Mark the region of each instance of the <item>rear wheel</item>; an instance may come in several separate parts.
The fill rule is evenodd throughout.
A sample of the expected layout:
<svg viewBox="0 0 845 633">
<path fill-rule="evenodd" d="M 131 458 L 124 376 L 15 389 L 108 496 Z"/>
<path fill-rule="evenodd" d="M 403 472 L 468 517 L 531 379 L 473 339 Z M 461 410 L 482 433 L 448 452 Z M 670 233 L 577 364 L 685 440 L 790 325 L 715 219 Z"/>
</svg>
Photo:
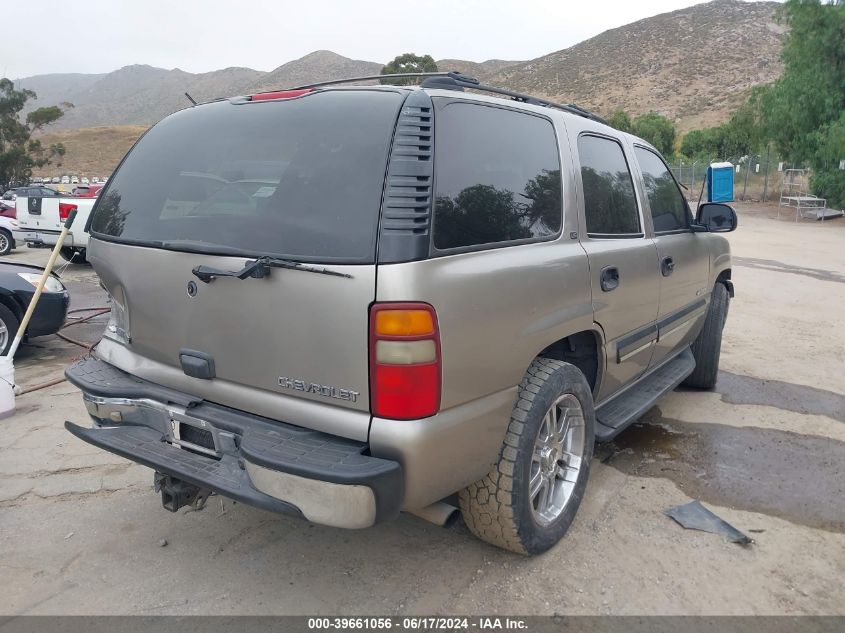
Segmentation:
<svg viewBox="0 0 845 633">
<path fill-rule="evenodd" d="M 702 330 L 691 346 L 696 363 L 695 371 L 682 382 L 683 386 L 701 389 L 711 389 L 716 385 L 719 365 L 722 334 L 727 316 L 729 304 L 729 292 L 723 283 L 716 283 L 712 292 L 711 300 Z"/>
<path fill-rule="evenodd" d="M 594 445 L 595 416 L 590 388 L 582 373 L 572 365 L 555 360 L 540 358 L 533 362 L 519 387 L 519 394 L 497 464 L 483 479 L 469 486 L 459 494 L 462 515 L 471 532 L 489 543 L 523 554 L 538 554 L 550 548 L 561 539 L 573 521 L 586 487 Z"/>
<path fill-rule="evenodd" d="M 12 311 L 4 305 L 0 304 L 0 355 L 5 355 L 9 349 L 16 334 L 20 323 L 18 319 Z"/>
<path fill-rule="evenodd" d="M 0 256 L 7 255 L 13 250 L 14 246 L 14 240 L 12 234 L 8 230 L 4 229 L 0 229 Z"/>
</svg>

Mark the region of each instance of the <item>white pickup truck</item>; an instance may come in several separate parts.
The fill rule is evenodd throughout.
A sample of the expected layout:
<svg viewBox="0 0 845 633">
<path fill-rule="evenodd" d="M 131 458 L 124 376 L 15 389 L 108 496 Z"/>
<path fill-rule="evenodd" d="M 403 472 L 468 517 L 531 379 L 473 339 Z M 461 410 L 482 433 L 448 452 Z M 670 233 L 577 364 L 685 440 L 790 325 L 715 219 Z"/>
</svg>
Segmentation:
<svg viewBox="0 0 845 633">
<path fill-rule="evenodd" d="M 56 243 L 64 222 L 72 209 L 77 208 L 77 216 L 72 229 L 68 234 L 60 252 L 63 258 L 74 263 L 85 263 L 89 236 L 85 229 L 89 215 L 97 197 L 20 197 L 16 198 L 16 212 L 19 229 L 24 234 L 26 245 L 31 248 L 52 248 Z"/>
</svg>

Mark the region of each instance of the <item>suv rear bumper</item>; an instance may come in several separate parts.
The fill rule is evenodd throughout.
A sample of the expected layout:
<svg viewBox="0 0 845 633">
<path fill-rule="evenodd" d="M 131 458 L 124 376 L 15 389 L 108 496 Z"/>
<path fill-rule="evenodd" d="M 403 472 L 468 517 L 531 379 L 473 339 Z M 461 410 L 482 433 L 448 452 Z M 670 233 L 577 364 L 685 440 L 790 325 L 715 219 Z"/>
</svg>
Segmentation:
<svg viewBox="0 0 845 633">
<path fill-rule="evenodd" d="M 94 445 L 194 485 L 270 511 L 301 516 L 316 523 L 345 528 L 364 528 L 397 516 L 402 502 L 404 480 L 399 462 L 369 456 L 367 444 L 311 430 L 212 404 L 130 375 L 101 360 L 87 357 L 66 369 L 67 379 L 82 390 L 85 405 L 94 422 L 94 428 L 84 428 L 67 421 L 65 427 L 77 437 Z"/>
</svg>

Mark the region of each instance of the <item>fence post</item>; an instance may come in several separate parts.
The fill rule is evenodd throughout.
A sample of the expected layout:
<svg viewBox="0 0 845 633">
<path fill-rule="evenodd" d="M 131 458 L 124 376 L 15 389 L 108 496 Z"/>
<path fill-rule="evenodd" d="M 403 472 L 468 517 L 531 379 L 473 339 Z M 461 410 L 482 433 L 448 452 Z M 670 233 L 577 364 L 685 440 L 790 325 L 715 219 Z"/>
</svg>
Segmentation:
<svg viewBox="0 0 845 633">
<path fill-rule="evenodd" d="M 691 171 L 691 179 L 690 190 L 694 195 L 695 187 L 695 169 L 697 162 L 698 161 L 693 161 Z"/>
<path fill-rule="evenodd" d="M 767 144 L 766 164 L 764 178 L 764 186 L 762 198 L 763 203 L 767 201 L 767 194 L 768 182 L 770 163 L 770 150 L 771 148 L 769 144 Z"/>
<path fill-rule="evenodd" d="M 751 158 L 749 155 L 746 165 L 746 172 L 743 191 L 742 200 L 745 201 L 749 175 L 750 173 L 750 168 Z M 739 161 L 741 163 L 741 157 Z"/>
</svg>

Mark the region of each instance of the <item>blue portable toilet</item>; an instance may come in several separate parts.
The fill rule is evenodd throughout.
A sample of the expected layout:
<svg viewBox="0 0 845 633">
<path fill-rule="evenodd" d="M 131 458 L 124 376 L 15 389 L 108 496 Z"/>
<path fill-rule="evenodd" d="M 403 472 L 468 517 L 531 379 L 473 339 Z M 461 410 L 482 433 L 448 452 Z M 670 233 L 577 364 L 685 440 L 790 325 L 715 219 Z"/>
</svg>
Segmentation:
<svg viewBox="0 0 845 633">
<path fill-rule="evenodd" d="M 723 162 L 719 163 L 711 163 L 708 168 L 707 175 L 707 198 L 709 202 L 729 202 L 734 200 L 734 166 L 729 162 Z"/>
</svg>

